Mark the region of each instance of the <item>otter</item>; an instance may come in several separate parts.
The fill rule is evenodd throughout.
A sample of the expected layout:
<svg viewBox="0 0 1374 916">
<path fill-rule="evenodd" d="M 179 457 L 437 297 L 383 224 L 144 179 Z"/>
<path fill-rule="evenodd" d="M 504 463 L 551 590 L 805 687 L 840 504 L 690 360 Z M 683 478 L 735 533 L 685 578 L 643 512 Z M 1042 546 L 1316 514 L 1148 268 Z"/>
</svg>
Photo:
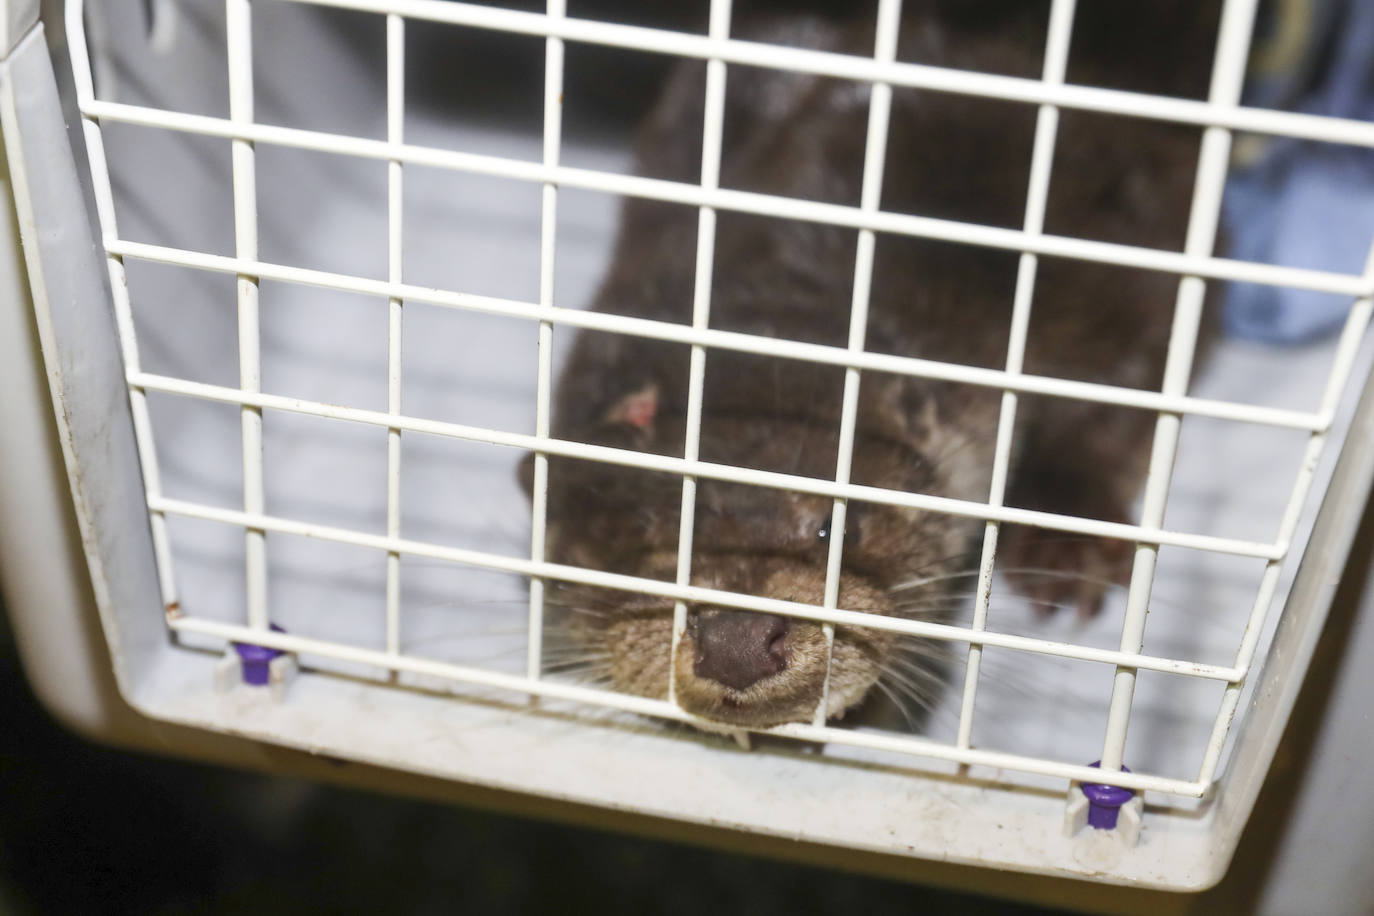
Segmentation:
<svg viewBox="0 0 1374 916">
<path fill-rule="evenodd" d="M 673 671 L 678 705 L 711 724 L 758 729 L 812 718 L 824 694 L 830 719 L 859 706 L 894 664 L 903 637 L 862 627 L 836 626 L 828 668 L 826 637 L 817 622 L 724 607 L 692 606 L 674 658 L 671 600 L 563 583 L 550 591 L 550 614 L 562 614 L 575 643 L 606 660 L 602 672 L 616 691 L 664 699 Z M 971 585 L 982 522 L 928 511 L 850 501 L 844 531 L 831 530 L 832 499 L 702 478 L 697 485 L 691 584 L 820 605 L 830 538 L 844 538 L 838 605 L 845 610 L 950 622 Z M 1024 220 L 1035 106 L 899 88 L 893 96 L 881 209 L 1018 229 Z M 869 110 L 869 85 L 733 65 L 728 69 L 720 176 L 723 187 L 850 206 L 859 202 Z M 1177 126 L 1065 110 L 1061 117 L 1045 226 L 1047 232 L 1179 251 L 1184 238 L 1201 133 Z M 865 350 L 991 368 L 1004 367 L 1019 255 L 1012 252 L 879 233 L 876 244 Z M 832 346 L 847 346 L 858 231 L 722 210 L 715 233 L 710 328 Z M 1159 390 L 1178 282 L 1176 276 L 1041 257 L 1025 358 L 1025 372 Z M 866 370 L 861 376 L 851 478 L 855 484 L 983 502 L 988 499 L 1001 397 L 1000 390 Z M 700 460 L 829 480 L 835 477 L 845 369 L 711 348 L 705 355 Z M 1154 414 L 1082 401 L 1023 395 L 1017 415 L 1006 504 L 1128 523 L 1148 461 Z M 685 453 L 689 346 L 586 330 L 578 335 L 557 382 L 551 433 L 557 438 L 679 457 Z M 672 582 L 676 569 L 683 481 L 674 475 L 554 456 L 549 461 L 547 558 L 554 562 Z M 698 225 L 697 208 L 628 198 L 611 262 L 592 309 L 682 324 L 691 323 Z M 999 553 L 1012 585 L 1041 609 L 1069 605 L 1090 616 L 1128 564 L 1133 544 L 1004 525 Z M 898 60 L 1037 77 L 1045 35 L 1014 16 L 985 27 L 942 14 L 946 3 L 910 3 L 900 33 Z M 694 184 L 700 179 L 705 65 L 694 60 L 677 65 L 636 137 L 636 174 Z M 1126 54 L 1117 41 L 1073 55 L 1069 78 L 1116 86 L 1121 68 L 1134 68 L 1138 88 L 1197 97 L 1205 88 L 1208 62 Z M 874 25 L 800 16 L 769 19 L 736 32 L 739 37 L 849 54 L 872 55 Z M 1179 34 L 1215 33 L 1216 4 L 1165 4 L 1158 9 L 1189 24 Z M 925 691 L 942 676 L 938 650 L 903 676 Z M 521 476 L 529 489 L 533 456 L 526 456 Z M 1063 575 L 1015 574 L 1035 568 Z"/>
</svg>

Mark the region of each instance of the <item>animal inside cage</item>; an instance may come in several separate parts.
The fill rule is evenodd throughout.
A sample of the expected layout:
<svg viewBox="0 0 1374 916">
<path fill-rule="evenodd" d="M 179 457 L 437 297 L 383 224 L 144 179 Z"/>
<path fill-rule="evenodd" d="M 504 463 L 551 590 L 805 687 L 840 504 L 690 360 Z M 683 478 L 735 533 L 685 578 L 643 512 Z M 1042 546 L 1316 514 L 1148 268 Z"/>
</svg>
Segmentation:
<svg viewBox="0 0 1374 916">
<path fill-rule="evenodd" d="M 1293 651 L 1318 628 L 1370 480 L 1369 413 L 1351 395 L 1368 368 L 1372 275 L 1247 262 L 1216 254 L 1217 228 L 1235 133 L 1374 146 L 1369 124 L 1239 106 L 1255 2 L 1222 3 L 1197 100 L 1071 82 L 1075 3 L 1050 3 L 1032 76 L 920 61 L 923 5 L 883 0 L 852 36 L 804 19 L 752 28 L 715 0 L 701 32 L 672 29 L 438 0 L 245 0 L 152 4 L 153 20 L 71 0 L 64 19 L 102 252 L 36 234 L 28 261 L 79 515 L 120 689 L 139 710 L 163 719 L 455 780 L 860 850 L 1175 889 L 1207 886 L 1223 873 L 1296 690 Z M 1262 350 L 1210 337 L 1208 292 L 1225 282 L 1301 288 L 1352 301 L 1337 340 L 1300 351 Z M 609 126 L 576 95 L 611 54 L 683 60 L 669 89 L 693 100 L 635 163 L 624 127 Z M 11 167 L 29 179 L 32 226 L 80 202 L 51 190 L 56 94 L 42 82 L 5 112 Z M 1120 517 L 1058 480 L 1059 502 L 1028 503 L 1015 484 L 1029 460 L 1031 432 L 1065 425 L 1046 475 L 1077 463 L 1135 467 Z M 934 354 L 893 326 L 895 289 L 932 315 L 931 266 L 988 314 L 950 313 Z M 1000 194 L 1002 137 L 1027 149 L 1011 216 L 951 216 L 921 178 L 962 169 L 974 186 L 953 188 L 954 207 Z M 1123 151 L 1171 189 L 1108 175 L 1109 202 L 1075 203 L 1075 163 Z M 447 84 L 416 70 L 450 55 L 511 59 L 542 79 Z M 790 336 L 749 310 L 776 290 L 748 272 L 761 262 L 796 303 L 812 295 L 829 310 Z M 832 190 L 787 183 L 811 163 L 791 143 L 846 143 L 855 170 Z M 893 155 L 928 110 L 946 110 L 952 129 L 913 158 Z M 1161 210 L 1073 232 L 1064 207 L 1096 215 L 1117 205 Z M 1116 331 L 1036 324 L 1071 299 Z M 1081 785 L 1134 792 L 1114 830 Z M 1135 348 L 1054 368 L 1046 352 L 1087 352 L 1114 333 Z M 621 269 L 669 309 L 607 298 Z M 1183 132 L 1188 168 L 1158 172 L 1152 155 Z M 929 417 L 918 446 L 892 442 L 891 417 Z M 1120 301 L 1148 298 L 1162 321 L 1135 329 Z M 961 123 L 998 126 L 945 157 Z M 797 115 L 789 105 L 810 92 L 841 112 Z M 744 179 L 738 146 L 765 144 Z M 980 49 L 968 59 L 993 68 L 1017 63 Z"/>
</svg>

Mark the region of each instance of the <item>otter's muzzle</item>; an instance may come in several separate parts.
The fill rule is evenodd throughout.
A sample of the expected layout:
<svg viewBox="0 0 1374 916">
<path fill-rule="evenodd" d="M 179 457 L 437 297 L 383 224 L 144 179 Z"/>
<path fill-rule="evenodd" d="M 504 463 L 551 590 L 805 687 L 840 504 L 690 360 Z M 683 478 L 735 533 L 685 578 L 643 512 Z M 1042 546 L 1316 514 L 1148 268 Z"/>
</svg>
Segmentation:
<svg viewBox="0 0 1374 916">
<path fill-rule="evenodd" d="M 710 609 L 691 613 L 688 622 L 695 646 L 694 673 L 699 677 L 710 679 L 736 690 L 743 690 L 771 675 L 779 673 L 787 667 L 790 655 L 787 639 L 790 629 L 789 619 L 775 615 L 729 610 Z"/>
</svg>

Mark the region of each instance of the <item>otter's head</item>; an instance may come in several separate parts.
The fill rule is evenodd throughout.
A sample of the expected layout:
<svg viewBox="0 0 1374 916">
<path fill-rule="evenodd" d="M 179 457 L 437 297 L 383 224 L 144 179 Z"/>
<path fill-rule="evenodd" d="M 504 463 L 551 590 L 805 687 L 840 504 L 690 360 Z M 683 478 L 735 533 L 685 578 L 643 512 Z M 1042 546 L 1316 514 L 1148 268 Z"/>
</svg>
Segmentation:
<svg viewBox="0 0 1374 916">
<path fill-rule="evenodd" d="M 687 711 L 727 726 L 762 728 L 813 719 L 826 678 L 826 642 L 820 622 L 714 605 L 691 605 L 675 658 L 672 652 L 672 600 L 565 583 L 552 589 L 549 608 L 583 651 L 604 661 L 603 673 L 616 691 L 666 699 L 672 670 L 678 703 Z M 844 531 L 834 530 L 830 497 L 700 478 L 696 492 L 691 577 L 694 586 L 819 606 L 823 601 L 830 540 L 844 538 L 837 606 L 874 615 L 910 616 L 921 612 L 894 599 L 894 587 L 915 577 L 937 578 L 967 546 L 968 526 L 953 519 L 911 509 L 850 501 Z M 547 559 L 554 562 L 672 583 L 677 571 L 683 490 L 680 476 L 581 460 L 549 458 Z M 708 416 L 702 425 L 702 461 L 833 480 L 838 443 L 835 424 L 764 416 Z M 837 626 L 830 660 L 827 717 L 837 717 L 860 702 L 892 663 L 898 636 L 866 627 Z M 571 439 L 680 457 L 684 432 L 682 418 L 659 413 L 652 386 L 613 406 L 596 426 Z M 906 444 L 859 432 L 851 479 L 858 483 L 912 492 L 941 492 L 940 468 Z M 920 607 L 943 606 L 925 591 Z M 532 462 L 527 457 L 521 472 L 528 489 Z"/>
</svg>

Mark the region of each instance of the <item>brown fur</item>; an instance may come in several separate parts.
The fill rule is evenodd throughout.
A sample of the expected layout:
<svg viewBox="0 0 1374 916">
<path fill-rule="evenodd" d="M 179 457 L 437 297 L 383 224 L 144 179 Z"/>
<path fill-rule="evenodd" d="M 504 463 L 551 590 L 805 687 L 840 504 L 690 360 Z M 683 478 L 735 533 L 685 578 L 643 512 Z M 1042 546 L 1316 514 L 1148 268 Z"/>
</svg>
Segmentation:
<svg viewBox="0 0 1374 916">
<path fill-rule="evenodd" d="M 1035 110 L 1030 106 L 899 89 L 894 96 L 882 205 L 883 209 L 1018 228 L 1023 220 Z M 721 181 L 727 187 L 852 205 L 858 202 L 868 111 L 867 86 L 733 66 L 729 71 Z M 1200 135 L 1191 129 L 1067 112 L 1061 122 L 1045 231 L 1162 248 L 1181 248 Z M 694 674 L 691 628 L 676 661 L 670 659 L 671 602 L 569 586 L 556 592 L 580 643 L 609 653 L 613 687 L 652 698 L 666 696 L 669 666 L 675 663 L 679 702 L 688 710 L 724 724 L 759 727 L 811 718 L 825 674 L 824 640 L 818 625 L 794 620 L 787 635 L 788 667 L 741 691 Z M 866 349 L 998 369 L 1005 363 L 1017 254 L 882 235 L 878 238 Z M 711 327 L 843 347 L 847 340 L 857 235 L 855 231 L 722 212 L 718 214 Z M 1145 388 L 1159 386 L 1177 279 L 1164 275 L 1041 259 L 1025 371 Z M 863 374 L 852 480 L 859 484 L 980 501 L 987 499 L 1001 392 L 871 372 Z M 834 479 L 844 371 L 712 349 L 707 355 L 701 450 L 704 461 Z M 1126 522 L 1143 474 L 1154 417 L 1088 403 L 1027 397 L 1020 401 L 1008 504 Z M 818 535 L 832 509 L 825 498 L 702 480 L 697 494 L 692 583 L 820 605 L 827 545 Z M 681 456 L 690 354 L 685 346 L 590 332 L 579 336 L 558 386 L 554 433 L 558 437 Z M 671 581 L 675 572 L 682 482 L 669 475 L 555 458 L 550 466 L 548 558 L 557 562 Z M 897 586 L 965 569 L 981 523 L 906 509 L 851 503 L 838 604 L 849 610 L 949 618 L 949 585 L 937 583 L 909 602 Z M 614 261 L 593 306 L 596 310 L 690 323 L 697 229 L 696 209 L 627 200 Z M 900 57 L 928 63 L 1036 75 L 1043 38 L 1020 27 L 985 33 L 921 15 L 935 7 L 918 3 L 903 30 Z M 680 65 L 640 133 L 638 173 L 692 183 L 699 179 L 704 66 Z M 893 656 L 892 635 L 841 627 L 836 631 L 828 714 L 836 717 L 862 700 Z M 1002 539 L 1005 561 L 1105 573 L 1119 567 L 1131 546 L 1007 528 Z M 854 54 L 872 53 L 871 25 L 841 27 L 800 17 L 773 23 L 753 37 Z M 1040 604 L 1074 601 L 1088 614 L 1101 604 L 1102 585 L 1044 578 L 1012 580 Z M 1099 79 L 1110 67 L 1091 58 L 1084 68 Z"/>
</svg>

